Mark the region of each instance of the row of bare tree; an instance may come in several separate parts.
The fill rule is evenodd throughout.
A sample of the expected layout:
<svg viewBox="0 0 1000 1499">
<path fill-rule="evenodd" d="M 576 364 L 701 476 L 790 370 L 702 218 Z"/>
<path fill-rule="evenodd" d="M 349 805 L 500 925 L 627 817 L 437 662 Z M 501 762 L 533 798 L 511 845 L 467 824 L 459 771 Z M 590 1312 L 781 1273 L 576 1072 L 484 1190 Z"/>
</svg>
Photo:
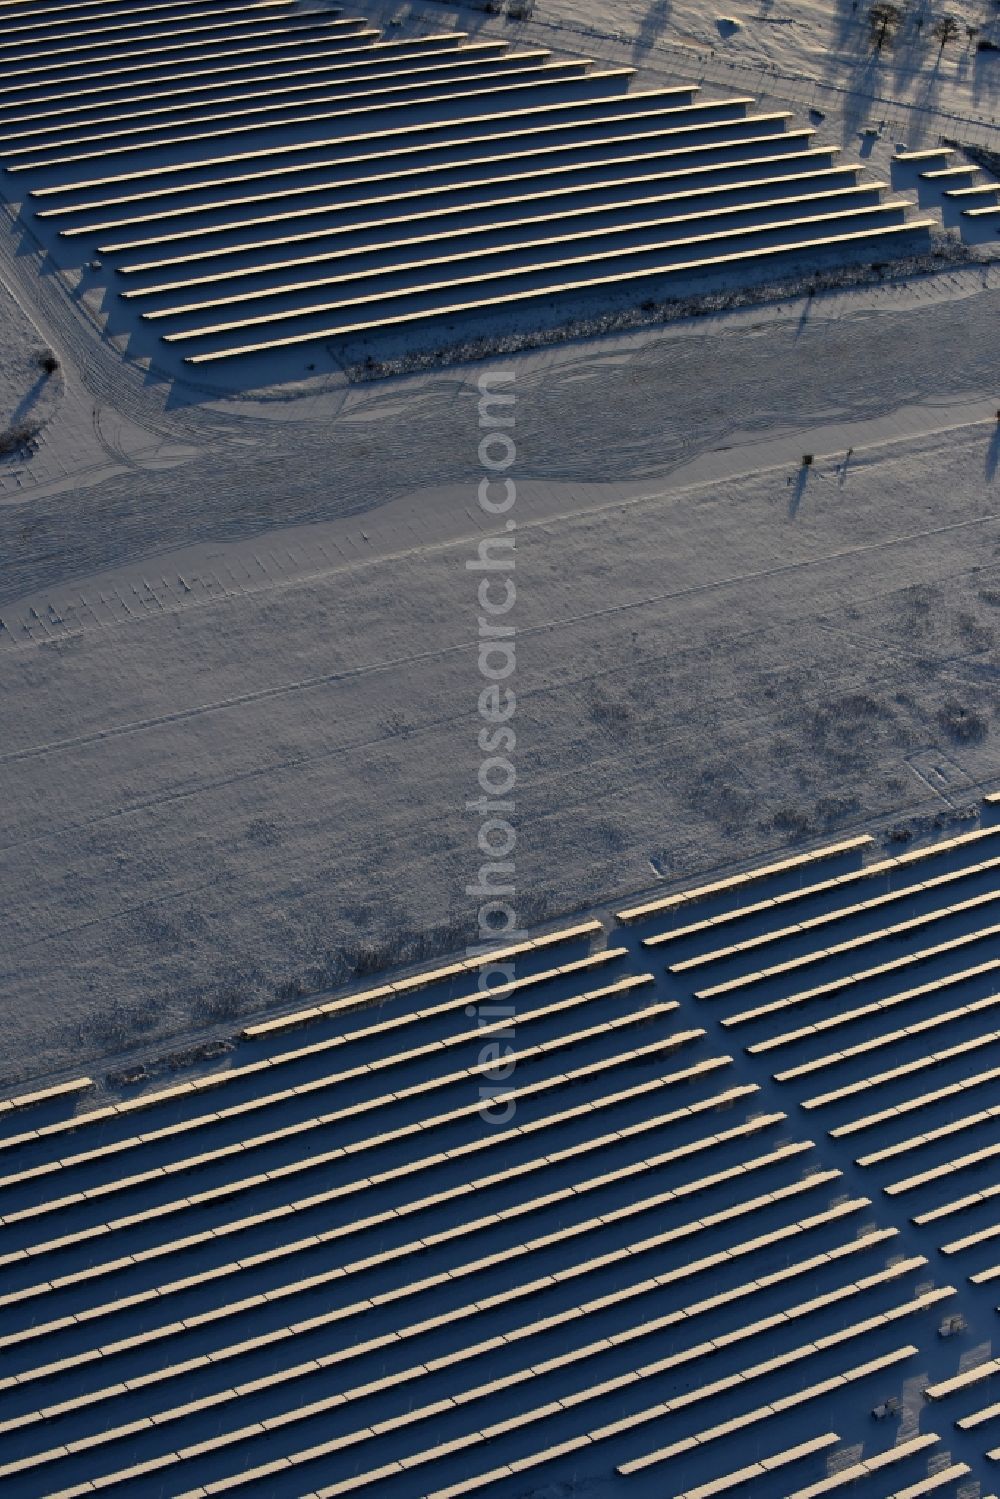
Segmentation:
<svg viewBox="0 0 1000 1499">
<path fill-rule="evenodd" d="M 889 0 L 879 0 L 868 12 L 868 16 L 872 45 L 875 51 L 880 53 L 885 47 L 892 44 L 903 18 L 903 13 L 900 7 Z M 934 22 L 930 34 L 939 45 L 939 54 L 959 36 L 961 28 L 958 19 L 951 15 L 944 15 Z M 915 23 L 918 30 L 922 29 L 924 19 L 918 15 Z M 978 28 L 965 27 L 969 37 L 973 36 Z"/>
</svg>

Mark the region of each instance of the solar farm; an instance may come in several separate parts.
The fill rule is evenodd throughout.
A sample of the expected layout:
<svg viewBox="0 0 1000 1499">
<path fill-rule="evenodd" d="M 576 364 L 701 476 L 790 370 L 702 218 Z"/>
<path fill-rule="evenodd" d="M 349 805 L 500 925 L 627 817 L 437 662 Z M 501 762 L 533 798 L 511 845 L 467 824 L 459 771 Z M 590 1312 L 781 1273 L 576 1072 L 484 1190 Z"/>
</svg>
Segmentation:
<svg viewBox="0 0 1000 1499">
<path fill-rule="evenodd" d="M 339 1499 L 822 1499 L 996 1499 L 1000 1492 L 1000 339 L 1000 14 L 992 0 L 735 0 L 725 16 L 701 0 L 372 0 L 366 16 L 312 0 L 0 0 L 0 1499 Z"/>
<path fill-rule="evenodd" d="M 972 194 L 949 202 L 965 232 L 994 232 L 996 190 L 945 147 L 901 155 L 902 193 L 786 110 L 761 109 L 751 93 L 721 95 L 693 86 L 637 87 L 634 67 L 613 67 L 452 30 L 390 40 L 360 17 L 276 0 L 248 7 L 168 4 L 145 7 L 84 5 L 15 4 L 4 9 L 6 60 L 0 58 L 0 154 L 8 197 L 19 204 L 25 230 L 60 272 L 77 278 L 78 295 L 104 295 L 100 315 L 108 335 L 123 339 L 130 357 L 166 371 L 285 356 L 303 365 L 316 348 L 436 338 L 523 322 L 686 291 L 701 278 L 765 279 L 792 268 L 928 251 L 934 218 L 918 208 L 914 187 Z"/>
<path fill-rule="evenodd" d="M 433 1496 L 592 1493 L 701 1499 L 724 1491 L 805 1499 L 849 1489 L 868 1496 L 985 1495 L 1000 1454 L 1000 1409 L 992 1385 L 997 1262 L 997 881 L 1000 797 L 991 798 L 974 828 L 895 854 L 863 834 L 490 950 L 246 1026 L 225 1070 L 196 1070 L 165 1088 L 112 1094 L 85 1077 L 2 1106 L 3 1491 L 27 1496 L 114 1493 Z M 511 1084 L 484 1088 L 477 1050 L 498 1002 L 510 1005 Z M 475 988 L 478 969 L 505 961 L 518 976 L 485 996 Z"/>
</svg>

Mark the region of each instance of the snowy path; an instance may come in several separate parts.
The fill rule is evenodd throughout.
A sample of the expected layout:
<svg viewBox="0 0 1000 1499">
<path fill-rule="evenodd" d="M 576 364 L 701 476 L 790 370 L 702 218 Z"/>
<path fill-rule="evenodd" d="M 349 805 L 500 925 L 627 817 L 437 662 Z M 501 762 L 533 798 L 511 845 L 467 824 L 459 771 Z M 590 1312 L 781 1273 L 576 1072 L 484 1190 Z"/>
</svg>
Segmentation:
<svg viewBox="0 0 1000 1499">
<path fill-rule="evenodd" d="M 399 946 L 430 929 L 446 947 L 461 945 L 478 854 L 465 802 L 475 792 L 476 606 L 464 562 L 474 551 L 464 486 L 449 485 L 424 506 L 404 499 L 363 520 L 333 520 L 151 559 L 52 592 L 62 624 L 37 601 L 28 637 L 0 652 L 0 685 L 12 713 L 1 775 L 11 791 L 0 834 L 8 902 L 3 958 L 10 1077 L 30 1073 L 42 1024 L 53 1064 L 228 1025 L 233 1012 L 263 1006 L 282 984 L 318 984 L 338 975 L 363 939 Z M 618 485 L 526 480 L 518 543 L 518 890 L 532 917 L 644 887 L 660 869 L 677 878 L 871 819 L 951 815 L 1000 774 L 991 725 L 1000 706 L 994 644 L 999 591 L 995 421 L 867 448 L 844 423 L 851 464 L 818 458 L 805 481 L 792 465 L 689 487 Z"/>
</svg>

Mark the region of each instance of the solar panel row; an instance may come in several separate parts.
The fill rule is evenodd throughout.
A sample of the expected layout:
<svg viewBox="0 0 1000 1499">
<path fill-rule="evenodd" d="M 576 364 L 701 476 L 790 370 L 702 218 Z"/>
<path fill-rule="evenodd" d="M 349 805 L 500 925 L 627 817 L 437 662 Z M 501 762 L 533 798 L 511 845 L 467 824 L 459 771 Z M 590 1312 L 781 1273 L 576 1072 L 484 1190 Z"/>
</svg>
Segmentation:
<svg viewBox="0 0 1000 1499">
<path fill-rule="evenodd" d="M 337 340 L 441 336 L 441 326 L 595 297 L 605 302 L 643 295 L 643 286 L 730 269 L 758 278 L 793 260 L 920 246 L 930 226 L 874 182 L 857 184 L 853 168 L 830 168 L 833 150 L 795 152 L 810 133 L 791 131 L 786 114 L 754 115 L 750 97 L 701 102 L 689 86 L 626 92 L 634 71 L 449 31 L 387 41 L 362 18 L 276 5 L 240 10 L 227 6 L 38 10 L 17 21 L 6 48 L 0 43 L 0 154 L 15 191 L 24 178 L 26 214 L 68 266 L 78 245 L 111 284 L 144 302 L 131 342 L 168 362 L 174 344 L 185 362 L 203 365 Z M 674 182 L 705 151 L 724 179 L 739 160 L 755 161 L 755 175 L 744 172 L 740 203 L 720 196 L 719 227 L 704 213 L 679 214 Z M 392 206 L 408 157 L 414 159 L 436 221 L 405 231 Z M 481 166 L 471 202 L 461 203 L 462 167 L 505 150 L 514 170 L 491 194 Z M 344 191 L 363 162 L 384 187 L 362 223 Z M 625 166 L 628 137 L 638 142 L 657 123 L 662 148 L 641 182 Z M 532 204 L 518 178 L 555 150 L 552 170 L 571 171 L 570 180 L 542 184 Z M 604 154 L 601 187 L 581 174 L 580 153 Z M 801 191 L 789 198 L 781 156 L 793 156 Z M 155 260 L 148 251 L 172 245 L 178 250 Z M 546 205 L 546 187 L 557 187 L 561 198 Z M 232 310 L 224 320 L 208 315 L 213 306 Z M 330 265 L 328 277 L 308 273 L 318 264 Z M 297 191 L 310 201 L 293 209 Z"/>
</svg>

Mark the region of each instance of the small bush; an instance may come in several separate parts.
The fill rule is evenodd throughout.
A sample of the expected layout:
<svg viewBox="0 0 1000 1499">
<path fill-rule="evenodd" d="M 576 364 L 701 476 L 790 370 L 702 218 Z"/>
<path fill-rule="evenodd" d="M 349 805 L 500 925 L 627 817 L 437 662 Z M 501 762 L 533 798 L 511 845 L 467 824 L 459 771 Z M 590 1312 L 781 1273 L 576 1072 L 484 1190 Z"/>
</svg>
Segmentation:
<svg viewBox="0 0 1000 1499">
<path fill-rule="evenodd" d="M 773 829 L 778 832 L 804 835 L 813 831 L 813 823 L 807 810 L 790 804 L 786 804 L 778 807 L 772 815 L 771 822 Z"/>
<path fill-rule="evenodd" d="M 979 743 L 988 736 L 989 729 L 986 720 L 977 712 L 953 701 L 948 701 L 938 714 L 938 721 L 942 730 L 958 743 L 965 744 Z"/>
<path fill-rule="evenodd" d="M 0 435 L 0 457 L 30 452 L 36 435 L 36 429 L 27 423 L 22 422 L 14 425 Z"/>
</svg>

